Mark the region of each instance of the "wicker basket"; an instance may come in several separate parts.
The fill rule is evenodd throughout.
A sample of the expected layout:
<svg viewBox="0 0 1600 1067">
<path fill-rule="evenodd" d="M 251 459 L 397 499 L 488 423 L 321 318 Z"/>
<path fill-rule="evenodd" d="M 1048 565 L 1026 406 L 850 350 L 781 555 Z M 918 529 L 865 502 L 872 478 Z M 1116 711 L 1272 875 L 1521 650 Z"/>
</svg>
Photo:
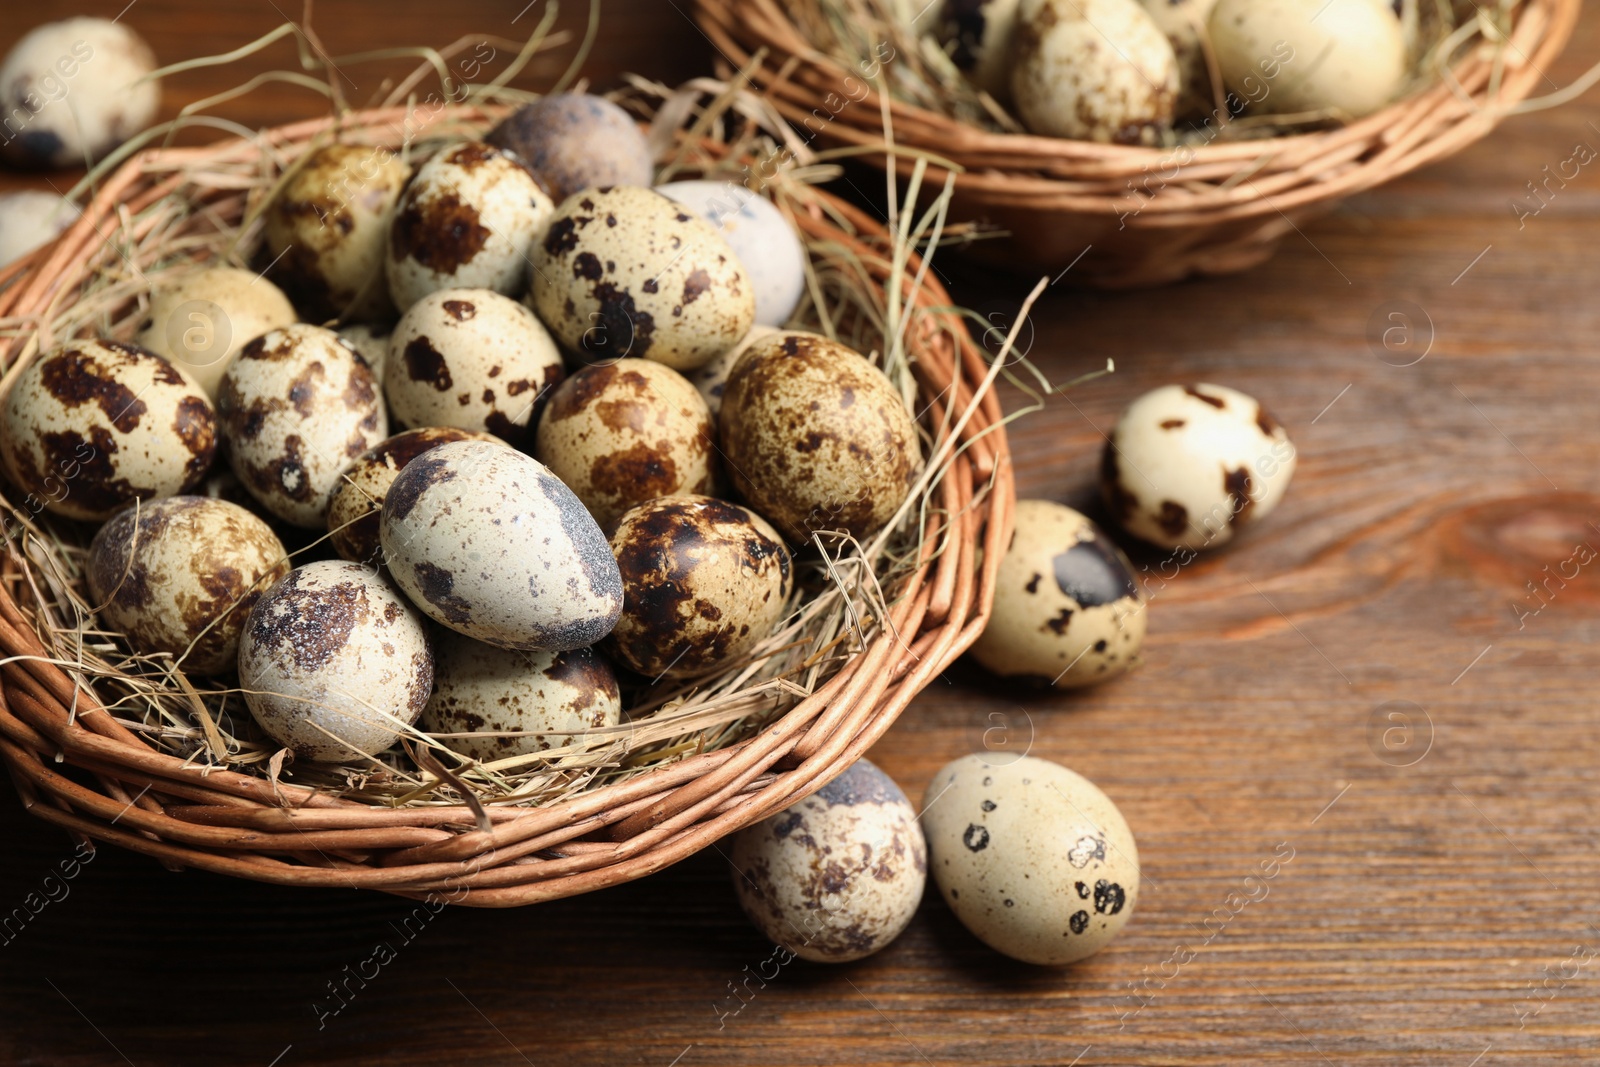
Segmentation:
<svg viewBox="0 0 1600 1067">
<path fill-rule="evenodd" d="M 933 447 L 953 456 L 934 488 L 923 552 L 874 637 L 814 692 L 740 744 L 679 759 L 544 806 L 377 806 L 236 771 L 201 768 L 153 748 L 101 706 L 81 676 L 48 660 L 48 616 L 37 588 L 22 578 L 16 538 L 8 540 L 0 575 L 0 749 L 29 811 L 75 834 L 145 853 L 175 868 L 191 867 L 279 884 L 371 888 L 406 896 L 484 907 L 513 906 L 580 893 L 650 874 L 812 793 L 861 756 L 923 688 L 976 638 L 987 618 L 998 559 L 1010 533 L 1013 491 L 998 401 L 980 388 L 990 369 L 949 309 L 950 299 L 931 278 L 913 289 L 914 263 L 905 278 L 905 298 L 931 310 L 914 320 L 909 344 L 930 430 L 980 396 L 956 439 L 940 436 Z M 245 183 L 187 187 L 184 170 L 199 160 L 225 167 L 267 151 L 286 167 L 331 125 L 314 120 L 203 148 L 147 152 L 131 160 L 103 185 L 80 221 L 57 242 L 0 274 L 0 319 L 42 327 L 76 300 L 96 270 L 122 268 L 113 242 L 118 226 L 175 191 L 192 198 L 195 225 L 238 224 L 246 208 Z M 887 260 L 868 251 L 888 235 L 871 217 L 819 190 L 795 214 L 805 234 L 856 249 L 879 282 L 890 276 Z M 30 328 L 3 350 L 7 368 L 53 340 Z M 344 124 L 400 129 L 403 110 L 347 115 Z M 452 117 L 485 125 L 494 115 L 462 107 Z"/>
<path fill-rule="evenodd" d="M 1573 31 L 1581 0 L 1522 0 L 1501 57 L 1505 70 L 1497 94 L 1490 100 L 1495 58 L 1478 49 L 1453 67 L 1463 97 L 1441 82 L 1345 127 L 1272 139 L 1206 143 L 1188 150 L 1112 145 L 1046 137 L 988 132 L 929 110 L 882 98 L 843 64 L 812 47 L 788 11 L 811 0 L 696 0 L 697 20 L 726 61 L 750 72 L 753 82 L 799 130 L 832 147 L 872 148 L 884 144 L 883 108 L 887 107 L 896 144 L 948 160 L 961 169 L 951 218 L 995 226 L 1008 236 L 973 243 L 969 253 L 996 265 L 1054 274 L 1071 266 L 1069 281 L 1106 288 L 1151 287 L 1191 276 L 1242 271 L 1269 258 L 1281 238 L 1343 199 L 1458 151 L 1489 133 L 1503 112 L 1533 92 Z M 863 158 L 882 168 L 890 157 L 869 151 Z M 903 155 L 895 159 L 902 176 L 914 161 Z"/>
</svg>

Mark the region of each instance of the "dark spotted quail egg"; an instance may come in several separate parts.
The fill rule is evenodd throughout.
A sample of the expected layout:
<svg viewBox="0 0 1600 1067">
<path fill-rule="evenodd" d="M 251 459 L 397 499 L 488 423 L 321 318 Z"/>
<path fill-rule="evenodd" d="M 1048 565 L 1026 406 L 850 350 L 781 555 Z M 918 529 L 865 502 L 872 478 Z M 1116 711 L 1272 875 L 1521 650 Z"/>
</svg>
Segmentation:
<svg viewBox="0 0 1600 1067">
<path fill-rule="evenodd" d="M 397 309 L 403 312 L 429 292 L 449 288 L 488 288 L 505 295 L 520 295 L 526 288 L 531 250 L 548 223 L 554 205 L 519 158 L 482 142 L 465 142 L 443 151 L 419 168 L 396 207 L 390 231 L 387 277 L 390 294 Z"/>
<path fill-rule="evenodd" d="M 973 658 L 997 675 L 1035 684 L 1067 688 L 1089 685 L 1120 675 L 1134 665 L 1147 628 L 1147 609 L 1127 558 L 1088 518 L 1068 507 L 1047 501 L 1026 500 L 1017 502 L 1013 540 L 999 567 L 993 611 L 989 623 L 971 651 Z"/>
<path fill-rule="evenodd" d="M 231 465 L 250 493 L 272 514 L 299 527 L 316 528 L 325 524 L 329 503 L 345 466 L 384 438 L 386 419 L 381 395 L 365 362 L 336 333 L 316 326 L 298 324 L 269 332 L 248 343 L 224 374 L 218 402 Z"/>
<path fill-rule="evenodd" d="M 290 570 L 285 547 L 262 519 L 234 503 L 197 496 L 178 496 L 122 510 L 99 530 L 91 545 L 86 569 L 87 583 L 105 626 L 124 635 L 140 653 L 169 653 L 184 670 L 198 675 L 231 671 L 236 665 L 239 637 L 250 609 L 269 586 Z"/>
<path fill-rule="evenodd" d="M 953 61 L 971 83 L 1002 103 L 1010 99 L 1011 49 L 1015 29 L 1019 0 L 945 0 L 940 33 Z"/>
<path fill-rule="evenodd" d="M 432 689 L 434 664 L 422 618 L 389 584 L 361 564 L 341 561 L 317 561 L 296 569 L 258 600 L 248 616 L 240 642 L 238 672 L 244 699 L 261 730 L 301 759 L 360 763 L 360 756 L 382 752 L 421 715 Z"/>
<path fill-rule="evenodd" d="M 389 341 L 393 327 L 374 323 L 363 323 L 338 327 L 337 333 L 364 359 L 372 373 L 377 384 L 382 387 L 385 377 Z"/>
<path fill-rule="evenodd" d="M 742 185 L 720 181 L 693 180 L 668 183 L 657 187 L 657 192 L 691 208 L 721 233 L 751 277 L 755 295 L 755 323 L 776 328 L 785 324 L 798 306 L 805 288 L 807 255 L 794 227 L 772 201 Z"/>
<path fill-rule="evenodd" d="M 391 334 L 385 390 L 392 418 L 407 426 L 443 426 L 489 432 L 519 446 L 529 440 L 531 423 L 545 395 L 566 373 L 559 349 L 535 315 L 521 303 L 487 289 L 446 289 L 427 294 L 408 310 Z"/>
<path fill-rule="evenodd" d="M 653 190 L 629 186 L 579 192 L 561 203 L 535 252 L 532 297 L 538 314 L 563 343 L 585 355 L 600 358 L 643 357 L 685 372 L 706 364 L 742 339 L 755 319 L 754 287 L 744 266 L 723 237 L 704 220 Z"/>
<path fill-rule="evenodd" d="M 74 519 L 104 519 L 134 501 L 157 499 L 183 493 L 198 485 L 212 463 L 217 447 L 217 419 L 201 385 L 173 364 L 135 345 L 103 340 L 74 340 L 38 357 L 21 372 L 7 392 L 0 418 L 0 453 L 11 480 L 47 510 Z"/>
<path fill-rule="evenodd" d="M 422 729 L 437 736 L 443 746 L 470 759 L 487 762 L 537 753 L 578 743 L 584 731 L 617 726 L 621 720 L 621 697 L 613 668 L 601 655 L 588 648 L 559 651 L 506 651 L 449 631 L 440 631 L 434 642 L 436 661 L 434 691 L 421 720 Z"/>
<path fill-rule="evenodd" d="M 181 276 L 179 280 L 152 293 L 149 312 L 138 339 L 138 343 L 192 374 L 215 403 L 223 374 L 245 344 L 268 331 L 296 323 L 297 315 L 287 296 L 272 282 L 246 270 L 224 266 L 208 268 Z"/>
<path fill-rule="evenodd" d="M 1028 963 L 1054 965 L 1076 962 L 1101 950 L 1127 923 L 1138 900 L 1140 872 L 1137 848 L 1126 822 L 1112 801 L 1090 781 L 1058 764 L 1031 756 L 992 762 L 970 754 L 946 765 L 935 775 L 923 798 L 922 826 L 926 834 L 931 874 L 949 908 L 969 931 L 998 952 Z"/>
<path fill-rule="evenodd" d="M 647 141 L 638 124 L 619 106 L 604 98 L 584 93 L 566 93 L 547 96 L 522 107 L 500 123 L 486 138 L 489 142 L 520 155 L 557 203 L 585 189 L 618 186 L 650 186 L 653 162 Z"/>
<path fill-rule="evenodd" d="M 920 459 L 918 435 L 905 403 L 883 372 L 846 346 L 813 333 L 785 332 L 754 342 L 728 377 L 719 418 L 719 435 L 729 477 L 739 494 L 797 545 L 810 541 L 813 531 L 843 530 L 858 538 L 869 537 L 892 519 L 906 499 Z"/>
<path fill-rule="evenodd" d="M 659 497 L 625 513 L 610 539 L 624 586 L 623 612 L 606 646 L 624 666 L 653 679 L 704 675 L 735 660 L 767 637 L 786 612 L 792 582 L 790 557 L 779 536 L 764 519 L 745 508 L 705 496 Z"/>
<path fill-rule="evenodd" d="M 617 564 L 601 531 L 575 495 L 541 463 L 501 443 L 472 440 L 439 444 L 404 467 L 386 494 L 381 519 L 381 541 L 390 574 L 416 605 L 440 624 L 500 648 L 566 650 L 591 645 L 610 632 L 622 608 L 623 590 Z"/>
<path fill-rule="evenodd" d="M 1217 0 L 1142 0 L 1143 6 L 1172 46 L 1179 71 L 1179 98 L 1176 111 L 1180 115 L 1207 113 L 1216 107 L 1212 80 L 1206 55 L 1206 20 Z"/>
<path fill-rule="evenodd" d="M 914 810 L 901 788 L 875 765 L 862 758 L 806 800 L 737 833 L 729 844 L 734 884 L 741 906 L 756 927 L 776 944 L 803 959 L 836 963 L 858 960 L 882 950 L 902 932 L 914 916 L 925 887 L 927 848 Z"/>
<path fill-rule="evenodd" d="M 727 379 L 735 364 L 754 343 L 778 332 L 775 328 L 759 325 L 753 325 L 745 337 L 732 349 L 708 363 L 688 373 L 687 377 L 705 399 L 714 420 L 719 414 Z"/>
<path fill-rule="evenodd" d="M 1102 489 L 1111 512 L 1129 533 L 1153 544 L 1174 549 L 1201 549 L 1227 543 L 1238 530 L 1264 518 L 1282 500 L 1296 465 L 1296 452 L 1284 428 L 1252 397 L 1224 386 L 1204 385 L 1168 385 L 1142 395 L 1127 409 L 1112 431 L 1103 454 Z"/>
<path fill-rule="evenodd" d="M 606 528 L 631 507 L 656 497 L 711 493 L 715 460 L 713 452 L 714 426 L 705 400 L 681 375 L 666 366 L 646 360 L 626 359 L 582 368 L 554 390 L 538 427 L 535 455 L 577 494 L 601 526 Z"/>
</svg>

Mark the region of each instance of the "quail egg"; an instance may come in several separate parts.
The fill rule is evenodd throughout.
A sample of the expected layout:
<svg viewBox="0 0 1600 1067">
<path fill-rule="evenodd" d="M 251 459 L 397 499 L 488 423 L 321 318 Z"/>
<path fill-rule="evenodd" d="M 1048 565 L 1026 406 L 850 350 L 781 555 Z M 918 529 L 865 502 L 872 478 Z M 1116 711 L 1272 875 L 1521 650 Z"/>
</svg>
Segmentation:
<svg viewBox="0 0 1600 1067">
<path fill-rule="evenodd" d="M 688 373 L 687 377 L 705 399 L 713 419 L 717 418 L 720 412 L 726 381 L 734 366 L 751 345 L 778 332 L 775 328 L 759 325 L 754 325 L 738 344 L 727 352 L 708 363 Z"/>
<path fill-rule="evenodd" d="M 217 418 L 200 385 L 190 375 L 147 350 L 121 342 L 91 339 L 70 341 L 30 362 L 13 383 L 0 410 L 0 456 L 12 481 L 45 509 L 68 518 L 97 520 L 106 518 L 130 503 L 178 495 L 198 486 L 213 461 L 217 447 Z"/>
<path fill-rule="evenodd" d="M 1010 100 L 1011 51 L 1015 30 L 1019 0 L 945 0 L 940 34 L 956 65 L 971 83 L 1002 103 Z"/>
<path fill-rule="evenodd" d="M 335 332 L 365 360 L 377 384 L 383 386 L 387 364 L 387 354 L 392 330 L 391 326 L 373 323 L 342 326 Z"/>
<path fill-rule="evenodd" d="M 657 191 L 678 203 L 688 206 L 719 231 L 750 275 L 755 295 L 755 324 L 773 327 L 783 326 L 797 308 L 805 288 L 807 254 L 793 225 L 771 201 L 744 186 L 728 182 L 698 180 L 673 182 L 658 186 Z"/>
<path fill-rule="evenodd" d="M 702 366 L 737 343 L 749 330 L 755 315 L 754 287 L 739 257 L 711 225 L 653 190 L 628 186 L 577 193 L 562 203 L 535 251 L 533 301 L 540 316 L 564 344 L 588 356 L 605 358 L 644 357 L 684 372 Z"/>
<path fill-rule="evenodd" d="M 1394 98 L 1407 76 L 1406 48 L 1400 21 L 1388 0 L 1217 0 L 1208 19 L 1209 33 L 1224 83 L 1262 114 L 1287 114 L 1328 110 L 1355 119 L 1378 110 Z"/>
<path fill-rule="evenodd" d="M 927 848 L 914 810 L 900 786 L 872 763 L 862 758 L 810 797 L 733 835 L 730 846 L 734 885 L 743 910 L 760 931 L 779 946 L 806 960 L 838 963 L 860 959 L 882 950 L 904 930 L 915 914 L 925 888 Z"/>
<path fill-rule="evenodd" d="M 82 214 L 77 206 L 58 194 L 32 190 L 21 190 L 0 195 L 0 268 L 8 265 L 54 239 L 71 226 Z"/>
<path fill-rule="evenodd" d="M 155 290 L 137 342 L 188 371 L 204 388 L 215 404 L 223 374 L 245 344 L 268 331 L 296 323 L 297 315 L 288 299 L 274 283 L 251 272 L 231 267 L 217 266 L 182 275 L 179 280 Z"/>
<path fill-rule="evenodd" d="M 1179 71 L 1179 96 L 1175 111 L 1180 115 L 1210 113 L 1216 106 L 1212 77 L 1207 61 L 1203 37 L 1206 33 L 1207 18 L 1217 0 L 1142 0 L 1144 8 L 1172 46 Z"/>
<path fill-rule="evenodd" d="M 1058 764 L 1028 755 L 995 766 L 977 754 L 951 761 L 935 775 L 923 799 L 922 825 L 926 835 L 931 874 L 949 908 L 969 931 L 996 951 L 1027 963 L 1053 965 L 1072 963 L 1100 951 L 1127 923 L 1138 901 L 1140 872 L 1137 848 L 1125 820 L 1111 800 L 1090 781 Z"/>
<path fill-rule="evenodd" d="M 520 108 L 491 131 L 487 140 L 522 157 L 557 204 L 573 194 L 587 189 L 620 186 L 649 187 L 652 175 L 652 160 L 647 141 L 638 124 L 621 107 L 603 98 L 582 92 L 549 95 Z"/>
<path fill-rule="evenodd" d="M 1282 499 L 1295 468 L 1296 452 L 1284 428 L 1253 398 L 1222 385 L 1165 385 L 1138 398 L 1115 424 L 1102 456 L 1101 487 L 1112 514 L 1129 533 L 1165 548 L 1201 549 L 1225 544 L 1241 529 L 1263 519 Z"/>
</svg>

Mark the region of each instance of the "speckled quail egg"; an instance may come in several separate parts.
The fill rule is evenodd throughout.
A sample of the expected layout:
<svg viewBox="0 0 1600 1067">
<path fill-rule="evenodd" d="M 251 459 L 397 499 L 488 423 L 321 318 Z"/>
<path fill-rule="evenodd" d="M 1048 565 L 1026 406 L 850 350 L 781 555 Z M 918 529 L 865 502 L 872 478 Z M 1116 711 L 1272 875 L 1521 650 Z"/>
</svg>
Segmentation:
<svg viewBox="0 0 1600 1067">
<path fill-rule="evenodd" d="M 736 363 L 754 343 L 779 332 L 774 328 L 757 324 L 752 327 L 743 339 L 727 352 L 699 368 L 687 373 L 687 377 L 705 399 L 714 420 L 719 415 L 727 379 Z"/>
<path fill-rule="evenodd" d="M 935 775 L 923 798 L 922 825 L 926 835 L 931 873 L 947 905 L 968 930 L 998 952 L 1028 963 L 1052 965 L 1072 963 L 1098 952 L 1126 925 L 1138 901 L 1140 874 L 1137 846 L 1123 817 L 1111 800 L 1090 781 L 1058 764 L 1027 755 L 996 767 L 978 755 L 967 755 L 948 764 Z"/>
<path fill-rule="evenodd" d="M 1145 9 L 1172 46 L 1179 71 L 1179 96 L 1175 111 L 1180 115 L 1208 113 L 1217 106 L 1212 78 L 1207 61 L 1203 40 L 1208 16 L 1217 0 L 1141 0 Z"/>
<path fill-rule="evenodd" d="M 805 288 L 807 255 L 794 226 L 771 201 L 742 185 L 719 181 L 694 180 L 668 183 L 657 187 L 658 192 L 692 209 L 720 232 L 749 274 L 755 290 L 755 324 L 776 327 L 784 325 L 797 308 Z"/>
<path fill-rule="evenodd" d="M 632 358 L 581 368 L 554 390 L 538 427 L 534 454 L 574 491 L 602 527 L 607 527 L 633 506 L 656 497 L 712 492 L 715 426 L 703 397 L 683 376 L 662 364 Z"/>
<path fill-rule="evenodd" d="M 1035 134 L 1115 143 L 1153 143 L 1160 130 L 1172 123 L 1179 86 L 1178 66 L 1171 44 L 1137 0 L 1020 0 L 1012 67 L 1012 95 L 1017 116 Z"/>
<path fill-rule="evenodd" d="M 295 525 L 310 528 L 322 527 L 342 471 L 357 457 L 385 437 L 386 420 L 382 397 L 366 363 L 332 331 L 316 326 L 297 324 L 271 331 L 249 342 L 224 373 L 218 407 L 232 467 L 250 493 L 272 514 Z"/>
<path fill-rule="evenodd" d="M 428 734 L 451 734 L 437 738 L 445 747 L 470 759 L 486 762 L 533 754 L 578 743 L 584 731 L 617 726 L 621 721 L 621 697 L 615 673 L 603 656 L 588 647 L 564 651 L 509 651 L 490 646 L 453 632 L 440 630 L 435 639 L 435 687 L 420 724 Z"/>
<path fill-rule="evenodd" d="M 465 142 L 443 151 L 421 166 L 404 192 L 394 214 L 390 232 L 387 277 L 390 294 L 397 309 L 402 312 L 431 291 L 453 288 L 488 288 L 505 295 L 520 295 L 526 287 L 532 247 L 544 232 L 554 205 L 519 158 L 482 142 Z"/>
<path fill-rule="evenodd" d="M 844 530 L 859 539 L 871 535 L 891 520 L 905 500 L 920 460 L 918 433 L 903 400 L 882 371 L 848 347 L 815 334 L 786 331 L 755 342 L 729 375 L 719 416 L 719 436 L 729 478 L 742 498 L 771 521 L 794 544 L 808 543 L 814 531 Z"/>
<path fill-rule="evenodd" d="M 450 628 L 500 648 L 566 650 L 592 645 L 610 632 L 622 609 L 622 581 L 606 538 L 576 496 L 540 462 L 498 442 L 463 441 L 441 444 L 406 465 L 390 487 L 381 514 L 381 540 L 387 564 L 398 585 L 429 617 Z"/>
<path fill-rule="evenodd" d="M 956 65 L 971 83 L 1002 103 L 1010 100 L 1011 52 L 1020 0 L 945 0 L 940 35 Z"/>
<path fill-rule="evenodd" d="M 652 161 L 648 143 L 638 124 L 619 106 L 603 98 L 580 92 L 549 95 L 520 108 L 488 133 L 487 141 L 519 154 L 557 203 L 585 189 L 618 186 L 648 187 L 652 180 Z"/>
<path fill-rule="evenodd" d="M 732 662 L 766 638 L 785 614 L 792 585 L 792 560 L 778 535 L 764 519 L 745 508 L 703 495 L 655 498 L 624 514 L 611 538 L 624 589 L 622 613 L 606 646 L 620 663 L 652 679 L 700 676 Z"/>
<path fill-rule="evenodd" d="M 387 356 L 392 326 L 374 323 L 343 325 L 336 331 L 366 362 L 377 384 L 382 388 L 388 363 Z"/>
<path fill-rule="evenodd" d="M 34 190 L 21 190 L 0 195 L 0 268 L 8 265 L 54 239 L 71 226 L 82 214 L 77 206 L 58 194 Z"/>
<path fill-rule="evenodd" d="M 258 600 L 249 614 L 240 640 L 238 672 L 245 702 L 262 731 L 302 759 L 356 763 L 389 747 L 422 713 L 432 690 L 434 663 L 422 618 L 389 584 L 361 564 L 340 560 L 314 562 L 296 569 Z"/>
<path fill-rule="evenodd" d="M 86 569 L 87 583 L 103 625 L 123 635 L 142 654 L 168 653 L 189 674 L 217 674 L 235 668 L 240 635 L 251 607 L 290 567 L 284 546 L 263 519 L 235 504 L 199 496 L 179 496 L 124 509 L 102 526 L 91 543 Z"/>
<path fill-rule="evenodd" d="M 380 524 L 381 507 L 388 491 L 401 469 L 424 452 L 445 442 L 474 439 L 493 442 L 495 438 L 488 434 L 443 427 L 426 427 L 396 434 L 360 455 L 343 471 L 329 504 L 327 522 L 331 543 L 343 559 L 374 565 L 382 563 Z"/>
<path fill-rule="evenodd" d="M 904 930 L 914 916 L 925 888 L 927 848 L 913 808 L 898 784 L 864 758 L 808 798 L 735 834 L 728 845 L 734 884 L 741 906 L 757 928 L 779 946 L 806 960 L 838 963 L 860 959 L 882 950 Z"/>
<path fill-rule="evenodd" d="M 1113 429 L 1102 457 L 1101 488 L 1113 516 L 1130 533 L 1150 543 L 1167 548 L 1200 549 L 1225 544 L 1241 528 L 1261 520 L 1276 507 L 1286 491 L 1296 463 L 1296 452 L 1284 428 L 1253 398 L 1225 386 L 1201 385 L 1168 385 L 1142 395 L 1126 410 Z"/>
<path fill-rule="evenodd" d="M 294 171 L 264 215 L 264 257 L 273 263 L 271 273 L 310 321 L 338 318 L 370 319 L 390 313 L 390 299 L 384 277 L 386 242 L 397 202 L 410 175 L 409 167 L 391 150 L 375 145 L 331 144 L 317 150 Z"/>
<path fill-rule="evenodd" d="M 991 619 L 970 652 L 974 659 L 996 675 L 1033 684 L 1070 688 L 1094 684 L 1122 674 L 1135 664 L 1147 628 L 1147 609 L 1128 559 L 1087 517 L 1066 506 L 1042 500 L 1017 501 L 1013 539 L 1000 564 Z"/>
<path fill-rule="evenodd" d="M 22 36 L 0 65 L 0 111 L 5 117 L 0 153 L 13 165 L 36 167 L 68 167 L 99 160 L 154 121 L 160 105 L 160 84 L 143 78 L 157 68 L 156 59 L 148 44 L 126 24 L 102 18 L 79 17 L 41 25 Z"/>
<path fill-rule="evenodd" d="M 1344 117 L 1357 118 L 1377 110 L 1394 98 L 1407 74 L 1406 50 L 1400 20 L 1387 0 L 1218 0 L 1208 19 L 1209 33 L 1224 83 L 1260 113 L 1287 114 L 1328 109 Z"/>
<path fill-rule="evenodd" d="M 291 325 L 298 320 L 291 302 L 274 283 L 249 271 L 231 267 L 217 266 L 186 274 L 152 293 L 149 311 L 138 338 L 140 344 L 191 373 L 215 403 L 223 374 L 245 344 L 270 330 Z"/>
<path fill-rule="evenodd" d="M 539 315 L 564 344 L 592 357 L 613 358 L 632 356 L 653 359 L 683 372 L 703 365 L 740 341 L 755 320 L 754 287 L 739 257 L 712 226 L 654 190 L 629 186 L 580 192 L 562 202 L 535 252 L 532 296 Z"/>
<path fill-rule="evenodd" d="M 535 315 L 519 302 L 487 289 L 445 289 L 426 295 L 408 310 L 391 334 L 385 390 L 392 417 L 408 426 L 445 426 L 492 433 L 514 444 L 525 444 L 543 398 L 566 374 L 560 350 Z"/>
<path fill-rule="evenodd" d="M 30 362 L 13 383 L 0 410 L 0 456 L 12 481 L 49 511 L 74 519 L 104 519 L 134 501 L 164 498 L 189 491 L 203 479 L 217 451 L 217 418 L 200 385 L 184 371 L 139 346 L 106 340 L 72 340 Z"/>
</svg>

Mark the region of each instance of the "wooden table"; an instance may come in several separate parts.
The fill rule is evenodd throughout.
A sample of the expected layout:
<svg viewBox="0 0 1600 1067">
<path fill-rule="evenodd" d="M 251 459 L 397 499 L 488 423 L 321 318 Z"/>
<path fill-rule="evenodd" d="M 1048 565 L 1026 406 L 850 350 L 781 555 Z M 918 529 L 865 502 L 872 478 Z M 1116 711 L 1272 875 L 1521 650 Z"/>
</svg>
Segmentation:
<svg viewBox="0 0 1600 1067">
<path fill-rule="evenodd" d="M 513 913 L 450 909 L 407 935 L 397 926 L 410 905 L 378 894 L 287 890 L 165 869 L 107 847 L 0 954 L 0 1063 L 89 1064 L 766 1064 L 911 1063 L 1482 1065 L 1596 1063 L 1600 1041 L 1600 649 L 1600 539 L 1600 301 L 1600 176 L 1588 167 L 1520 225 L 1510 205 L 1581 144 L 1600 145 L 1594 97 L 1517 120 L 1462 156 L 1368 195 L 1288 241 L 1271 264 L 1240 276 L 1121 296 L 1050 290 L 1032 327 L 1031 359 L 1059 381 L 1115 358 L 1117 370 L 1020 422 L 1012 437 L 1024 495 L 1089 502 L 1101 433 L 1131 397 L 1169 379 L 1223 382 L 1263 398 L 1291 429 L 1302 456 L 1294 487 L 1266 527 L 1174 576 L 1155 597 L 1143 670 L 1094 692 L 1029 700 L 959 668 L 922 695 L 873 755 L 914 797 L 946 759 L 1001 741 L 1065 763 L 1097 781 L 1120 805 L 1137 835 L 1146 877 L 1138 915 L 1108 951 L 1067 971 L 1033 969 L 996 956 L 964 932 L 932 891 L 906 934 L 879 956 L 846 968 L 795 964 L 732 1000 L 769 950 L 738 912 L 724 859 L 713 850 L 638 885 Z M 316 19 L 329 52 L 519 32 L 542 8 L 510 25 L 522 0 L 322 4 Z M 674 3 L 610 1 L 588 72 L 602 86 L 629 69 L 672 83 L 710 68 L 710 48 Z M 125 16 L 168 59 L 231 48 L 279 23 L 290 0 L 139 0 Z M 20 904 L 72 850 L 59 833 L 0 804 L 0 912 Z M 167 91 L 166 111 L 293 59 L 283 46 L 236 69 L 183 75 Z M 302 90 L 271 85 L 225 112 L 253 126 L 315 113 L 320 103 Z M 947 263 L 959 302 L 1000 316 L 1014 311 L 1028 283 L 965 273 Z M 0 47 L 28 24 L 84 7 L 114 15 L 123 2 L 47 0 L 5 20 Z M 1565 85 L 1600 53 L 1600 20 L 1588 18 L 1550 79 Z M 1410 349 L 1374 348 L 1368 337 L 1402 301 L 1419 307 Z M 397 957 L 339 1001 L 330 995 L 383 941 Z M 566 54 L 538 61 L 524 82 L 549 85 Z M 1245 879 L 1292 853 L 1265 882 Z"/>
</svg>

